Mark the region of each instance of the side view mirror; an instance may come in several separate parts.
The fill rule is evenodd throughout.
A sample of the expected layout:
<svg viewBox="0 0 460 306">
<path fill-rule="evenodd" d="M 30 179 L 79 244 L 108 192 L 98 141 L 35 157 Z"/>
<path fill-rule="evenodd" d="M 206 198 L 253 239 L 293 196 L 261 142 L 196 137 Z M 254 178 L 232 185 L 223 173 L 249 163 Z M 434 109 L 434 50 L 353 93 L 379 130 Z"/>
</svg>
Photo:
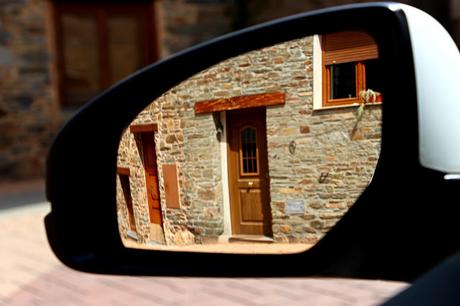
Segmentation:
<svg viewBox="0 0 460 306">
<path fill-rule="evenodd" d="M 392 3 L 374 3 L 344 6 L 299 14 L 225 35 L 186 50 L 141 70 L 96 97 L 67 124 L 55 140 L 48 157 L 47 195 L 53 207 L 45 222 L 50 245 L 62 263 L 77 270 L 100 273 L 144 275 L 219 276 L 296 276 L 317 275 L 410 281 L 460 249 L 456 218 L 460 210 L 453 200 L 460 185 L 460 138 L 455 136 L 460 129 L 460 96 L 455 87 L 459 82 L 460 60 L 457 48 L 443 28 L 427 14 L 409 6 Z M 240 252 L 213 248 L 225 235 L 227 244 L 233 241 L 245 243 L 260 239 L 274 247 L 268 253 L 260 249 Z"/>
</svg>

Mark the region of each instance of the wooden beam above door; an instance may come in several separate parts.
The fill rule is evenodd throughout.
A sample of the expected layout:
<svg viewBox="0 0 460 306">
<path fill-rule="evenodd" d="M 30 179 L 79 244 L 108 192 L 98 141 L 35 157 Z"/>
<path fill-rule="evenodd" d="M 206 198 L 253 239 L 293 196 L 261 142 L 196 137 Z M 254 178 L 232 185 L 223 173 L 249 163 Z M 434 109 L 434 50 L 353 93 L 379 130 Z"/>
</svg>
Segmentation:
<svg viewBox="0 0 460 306">
<path fill-rule="evenodd" d="M 259 107 L 265 106 L 284 105 L 285 103 L 285 92 L 273 92 L 271 93 L 267 93 L 250 95 L 238 96 L 229 98 L 217 99 L 202 101 L 195 103 L 195 114 L 206 113 L 233 110 L 239 109 Z"/>
<path fill-rule="evenodd" d="M 130 128 L 130 132 L 133 133 L 139 133 L 154 132 L 158 131 L 158 125 L 156 124 L 141 124 L 137 125 L 131 125 Z"/>
<path fill-rule="evenodd" d="M 130 169 L 125 167 L 117 167 L 117 174 L 122 175 L 130 176 Z"/>
</svg>

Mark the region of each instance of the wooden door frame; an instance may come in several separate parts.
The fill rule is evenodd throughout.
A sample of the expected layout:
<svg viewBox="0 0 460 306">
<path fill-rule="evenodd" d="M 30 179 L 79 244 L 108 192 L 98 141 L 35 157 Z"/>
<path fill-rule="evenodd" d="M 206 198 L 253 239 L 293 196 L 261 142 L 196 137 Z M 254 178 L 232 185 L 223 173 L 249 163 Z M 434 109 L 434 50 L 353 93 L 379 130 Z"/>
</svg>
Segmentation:
<svg viewBox="0 0 460 306">
<path fill-rule="evenodd" d="M 221 165 L 222 173 L 227 173 L 227 175 L 222 175 L 223 212 L 224 230 L 221 239 L 225 240 L 233 234 L 231 213 L 230 192 L 230 185 L 228 176 L 228 155 L 229 150 L 228 135 L 227 112 L 232 110 L 236 110 L 259 107 L 276 106 L 281 106 L 285 104 L 286 97 L 284 92 L 266 92 L 264 93 L 239 96 L 235 96 L 228 98 L 223 98 L 199 101 L 194 104 L 195 114 L 202 114 L 220 112 L 220 122 L 223 128 L 222 134 L 220 138 L 221 148 L 220 147 L 221 159 Z"/>
<path fill-rule="evenodd" d="M 237 235 L 241 234 L 239 226 L 234 225 L 237 219 L 238 221 L 239 215 L 235 208 L 235 199 L 232 199 L 232 192 L 231 185 L 233 180 L 232 177 L 237 176 L 239 171 L 239 163 L 237 160 L 237 166 L 232 168 L 231 164 L 232 155 L 231 148 L 230 149 L 232 133 L 226 133 L 225 138 L 227 150 L 226 155 L 227 168 L 228 172 L 227 176 L 228 204 L 230 212 L 229 216 L 230 218 L 231 231 L 231 235 Z M 263 220 L 263 227 L 264 235 L 268 232 L 272 232 L 271 226 L 272 226 L 271 208 L 270 203 L 269 197 L 266 204 L 267 205 L 266 209 L 270 209 L 270 216 L 265 216 Z M 233 128 L 231 124 L 228 119 L 230 113 L 226 112 L 225 115 L 225 121 L 226 125 L 225 130 L 229 130 Z M 266 171 L 268 176 L 268 151 L 266 146 L 265 148 L 264 157 L 266 165 Z M 264 133 L 264 137 L 268 136 L 267 135 L 266 126 L 266 121 L 264 121 L 265 128 Z M 270 189 L 269 180 L 267 182 L 267 191 L 269 192 Z M 267 108 L 263 107 L 265 116 L 266 118 L 266 109 Z"/>
<path fill-rule="evenodd" d="M 228 158 L 229 144 L 227 138 L 228 131 L 227 128 L 227 112 L 223 110 L 220 114 L 220 122 L 222 125 L 222 134 L 220 140 L 221 167 L 222 179 L 221 177 L 222 183 L 223 207 L 223 225 L 224 231 L 220 238 L 226 241 L 231 237 L 233 233 L 232 224 L 231 210 L 230 195 L 230 187 L 228 171 Z"/>
<path fill-rule="evenodd" d="M 145 182 L 149 213 L 150 219 L 150 223 L 155 224 L 159 224 L 163 229 L 163 221 L 161 201 L 159 186 L 159 181 L 158 177 L 159 175 L 158 166 L 154 170 L 156 174 L 156 182 L 150 182 L 150 185 L 149 182 L 150 178 L 148 178 L 148 173 L 151 169 L 146 165 L 147 161 L 145 149 L 146 148 L 145 141 L 145 137 L 151 136 L 154 137 L 154 132 L 143 132 L 139 133 L 140 141 L 142 144 L 142 151 L 143 149 L 142 155 L 144 162 L 144 166 Z M 155 217 L 153 203 L 151 203 L 150 194 L 149 188 L 152 186 L 152 183 L 156 184 L 156 191 L 158 196 L 159 212 L 159 216 L 160 218 L 159 223 L 155 222 Z M 152 140 L 153 146 L 154 158 L 157 159 L 155 142 L 153 138 Z M 157 163 L 154 164 L 157 166 Z"/>
<path fill-rule="evenodd" d="M 143 166 L 145 179 L 145 190 L 147 198 L 147 202 L 149 215 L 149 220 L 151 224 L 159 224 L 164 232 L 163 221 L 163 209 L 161 203 L 161 197 L 159 185 L 159 174 L 160 174 L 157 161 L 156 162 L 156 183 L 159 200 L 160 219 L 160 223 L 155 223 L 153 220 L 153 208 L 150 202 L 148 187 L 147 170 L 145 154 L 145 143 L 143 138 L 148 134 L 152 135 L 153 150 L 155 154 L 155 161 L 157 157 L 155 138 L 155 134 L 158 130 L 158 125 L 154 123 L 150 124 L 146 124 L 132 125 L 129 128 L 131 133 L 133 133 L 137 143 L 139 152 L 142 152 L 141 157 L 143 161 Z"/>
</svg>

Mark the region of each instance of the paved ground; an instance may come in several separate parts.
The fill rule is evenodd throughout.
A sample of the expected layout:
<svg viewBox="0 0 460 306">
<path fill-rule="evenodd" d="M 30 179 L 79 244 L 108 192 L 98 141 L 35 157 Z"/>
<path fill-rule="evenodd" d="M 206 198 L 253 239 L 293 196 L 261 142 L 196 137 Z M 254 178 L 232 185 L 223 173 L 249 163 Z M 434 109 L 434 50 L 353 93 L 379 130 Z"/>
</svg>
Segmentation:
<svg viewBox="0 0 460 306">
<path fill-rule="evenodd" d="M 388 297 L 405 288 L 407 284 L 393 282 L 334 279 L 310 279 L 306 278 L 246 279 L 226 278 L 228 279 L 104 276 L 80 273 L 67 268 L 58 262 L 47 245 L 43 224 L 43 217 L 49 210 L 49 204 L 43 201 L 42 182 L 37 181 L 24 184 L 0 184 L 0 305 L 19 305 L 23 306 L 34 305 L 160 305 L 278 305 L 377 305 Z"/>
<path fill-rule="evenodd" d="M 193 252 L 222 253 L 256 254 L 288 254 L 299 253 L 308 249 L 313 245 L 307 244 L 292 244 L 270 243 L 244 243 L 240 242 L 208 244 L 200 245 L 173 246 L 157 245 L 145 245 L 136 243 L 129 239 L 122 240 L 124 245 L 131 248 L 154 250 L 182 251 Z"/>
</svg>

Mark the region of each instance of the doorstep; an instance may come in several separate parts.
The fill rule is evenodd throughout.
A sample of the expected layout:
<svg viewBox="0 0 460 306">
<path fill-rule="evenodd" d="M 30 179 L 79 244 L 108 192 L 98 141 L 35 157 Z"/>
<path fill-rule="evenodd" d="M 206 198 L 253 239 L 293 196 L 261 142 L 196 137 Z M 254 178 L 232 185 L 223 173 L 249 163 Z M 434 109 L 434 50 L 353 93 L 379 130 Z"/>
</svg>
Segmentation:
<svg viewBox="0 0 460 306">
<path fill-rule="evenodd" d="M 219 242 L 230 243 L 254 243 L 269 244 L 274 243 L 274 239 L 271 237 L 266 236 L 262 235 L 229 235 L 225 237 L 219 237 Z"/>
</svg>

